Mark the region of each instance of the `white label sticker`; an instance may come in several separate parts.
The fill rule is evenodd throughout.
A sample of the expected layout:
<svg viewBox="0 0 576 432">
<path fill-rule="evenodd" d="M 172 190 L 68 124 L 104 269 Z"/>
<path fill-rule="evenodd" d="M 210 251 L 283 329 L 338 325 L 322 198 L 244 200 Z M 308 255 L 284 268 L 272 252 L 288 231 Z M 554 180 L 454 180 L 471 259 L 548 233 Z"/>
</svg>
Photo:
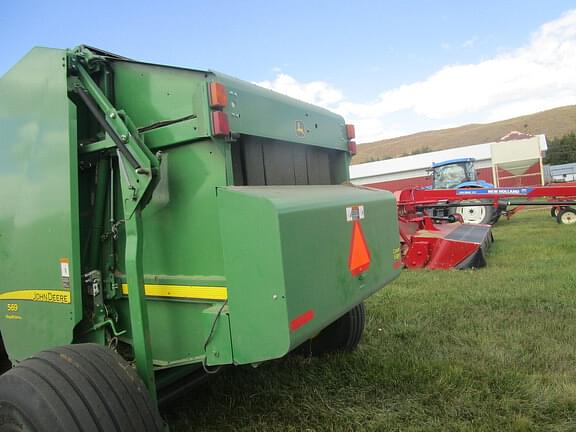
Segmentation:
<svg viewBox="0 0 576 432">
<path fill-rule="evenodd" d="M 64 258 L 60 259 L 60 267 L 61 277 L 62 287 L 66 289 L 70 289 L 70 278 L 69 259 L 67 258 Z"/>
<path fill-rule="evenodd" d="M 359 206 L 346 207 L 346 213 L 347 221 L 350 222 L 355 220 L 359 220 L 364 219 L 365 215 L 364 208 L 363 204 Z"/>
<path fill-rule="evenodd" d="M 64 260 L 61 260 L 60 262 L 61 276 L 64 277 L 70 277 L 69 268 L 69 262 Z"/>
</svg>

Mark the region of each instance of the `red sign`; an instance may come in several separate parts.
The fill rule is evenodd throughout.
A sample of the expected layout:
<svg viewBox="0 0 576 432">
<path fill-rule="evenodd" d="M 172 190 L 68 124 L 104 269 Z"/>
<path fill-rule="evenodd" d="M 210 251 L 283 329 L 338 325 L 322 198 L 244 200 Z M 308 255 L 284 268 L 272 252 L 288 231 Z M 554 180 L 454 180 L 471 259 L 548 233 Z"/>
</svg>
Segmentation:
<svg viewBox="0 0 576 432">
<path fill-rule="evenodd" d="M 348 263 L 350 272 L 354 277 L 369 269 L 371 259 L 369 250 L 360 224 L 360 220 L 353 220 L 352 238 L 349 259 Z"/>
</svg>

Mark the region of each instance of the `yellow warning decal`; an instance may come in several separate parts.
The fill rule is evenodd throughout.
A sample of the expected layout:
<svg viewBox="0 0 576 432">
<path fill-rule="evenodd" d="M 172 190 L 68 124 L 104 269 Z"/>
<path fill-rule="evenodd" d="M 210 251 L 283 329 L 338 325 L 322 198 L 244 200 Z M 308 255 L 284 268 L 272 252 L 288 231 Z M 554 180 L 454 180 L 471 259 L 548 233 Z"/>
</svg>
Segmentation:
<svg viewBox="0 0 576 432">
<path fill-rule="evenodd" d="M 60 290 L 18 290 L 20 291 L 15 291 L 0 293 L 0 300 L 16 301 L 16 300 L 51 303 L 70 304 L 71 302 L 71 296 L 70 291 Z"/>
<path fill-rule="evenodd" d="M 401 258 L 401 253 L 400 248 L 395 248 L 392 250 L 393 256 L 394 261 L 400 260 Z"/>
<path fill-rule="evenodd" d="M 145 292 L 146 296 L 155 297 L 180 298 L 185 299 L 210 300 L 227 300 L 228 296 L 226 287 L 216 286 L 200 286 L 178 285 L 169 285 L 145 284 Z M 128 293 L 128 288 L 127 284 L 122 284 L 122 293 L 126 296 Z"/>
</svg>

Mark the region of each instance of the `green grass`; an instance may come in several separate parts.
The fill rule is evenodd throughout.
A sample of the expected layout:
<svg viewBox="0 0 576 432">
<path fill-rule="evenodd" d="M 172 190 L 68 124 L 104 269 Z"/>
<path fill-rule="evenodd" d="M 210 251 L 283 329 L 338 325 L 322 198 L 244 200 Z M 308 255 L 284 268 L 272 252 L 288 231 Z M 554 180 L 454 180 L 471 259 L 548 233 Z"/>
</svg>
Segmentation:
<svg viewBox="0 0 576 432">
<path fill-rule="evenodd" d="M 310 359 L 294 356 L 265 364 L 256 369 L 249 367 L 231 368 L 174 405 L 166 415 L 175 431 L 547 431 L 576 431 L 576 294 L 576 226 L 560 226 L 543 210 L 522 212 L 509 221 L 501 220 L 494 230 L 495 241 L 488 258 L 488 267 L 480 270 L 454 271 L 405 271 L 397 281 L 382 290 L 367 302 L 367 328 L 359 349 L 353 354 Z"/>
</svg>

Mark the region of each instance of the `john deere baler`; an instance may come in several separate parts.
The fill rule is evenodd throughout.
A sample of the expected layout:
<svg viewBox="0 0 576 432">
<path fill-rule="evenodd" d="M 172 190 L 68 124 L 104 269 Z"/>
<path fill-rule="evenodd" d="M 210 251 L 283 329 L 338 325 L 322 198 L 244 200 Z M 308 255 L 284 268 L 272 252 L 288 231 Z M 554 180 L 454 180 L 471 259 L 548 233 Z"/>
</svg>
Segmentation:
<svg viewBox="0 0 576 432">
<path fill-rule="evenodd" d="M 179 393 L 202 371 L 214 371 L 222 365 L 257 363 L 283 356 L 300 345 L 311 352 L 354 349 L 363 330 L 363 300 L 397 276 L 401 265 L 395 199 L 388 193 L 348 185 L 348 166 L 353 135 L 340 116 L 216 72 L 186 69 L 138 62 L 82 45 L 74 50 L 35 48 L 0 80 L 0 357 L 14 366 L 0 378 L 0 410 L 9 420 L 26 421 L 39 430 L 84 430 L 75 413 L 87 411 L 95 414 L 86 421 L 108 430 L 125 430 L 124 422 L 137 430 L 157 430 L 161 425 L 154 403 Z M 129 365 L 134 364 L 142 383 Z"/>
</svg>

